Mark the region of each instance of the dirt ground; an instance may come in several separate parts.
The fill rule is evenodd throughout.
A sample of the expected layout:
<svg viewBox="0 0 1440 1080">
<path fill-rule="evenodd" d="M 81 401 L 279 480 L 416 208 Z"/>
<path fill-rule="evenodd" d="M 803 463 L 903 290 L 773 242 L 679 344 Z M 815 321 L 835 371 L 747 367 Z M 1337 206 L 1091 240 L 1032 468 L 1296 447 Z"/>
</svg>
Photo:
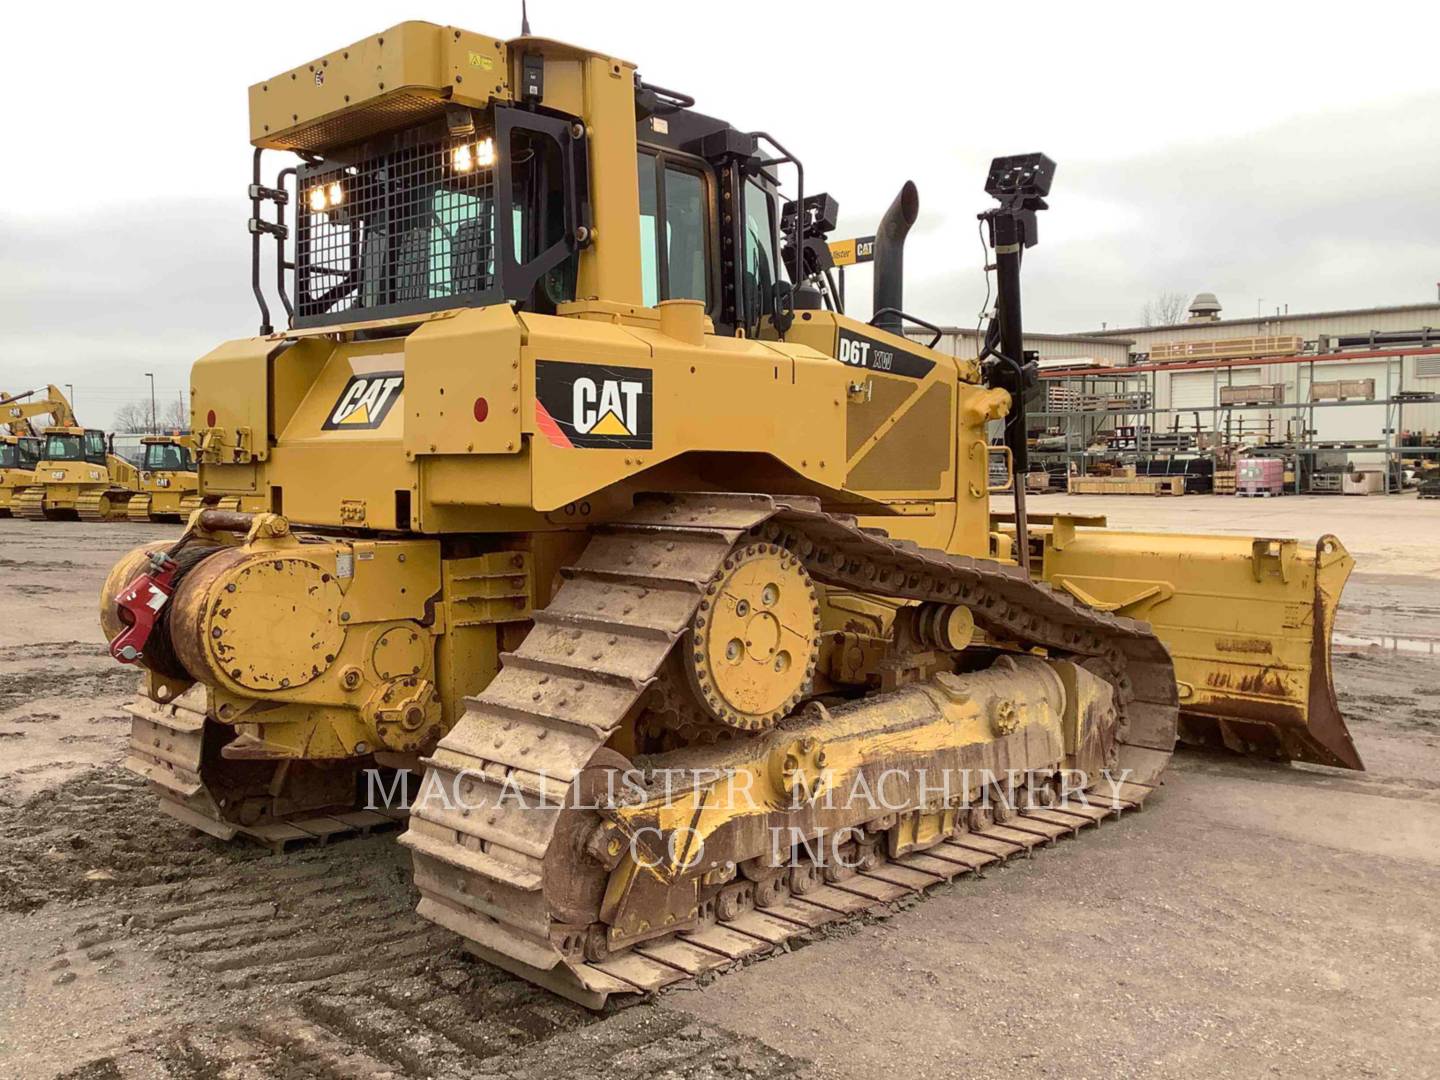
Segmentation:
<svg viewBox="0 0 1440 1080">
<path fill-rule="evenodd" d="M 140 784 L 121 768 L 133 676 L 107 659 L 94 614 L 99 584 L 117 555 L 167 528 L 0 521 L 0 799 L 0 1075 L 23 1077 L 457 1077 L 1039 1076 L 1440 1076 L 1435 1036 L 1440 989 L 1440 657 L 1355 644 L 1399 635 L 1413 651 L 1440 637 L 1440 504 L 1397 499 L 1167 500 L 1052 496 L 1034 500 L 1032 510 L 1106 513 L 1115 526 L 1341 536 L 1360 562 L 1339 614 L 1336 684 L 1368 773 L 1266 765 L 1183 751 L 1146 810 L 986 874 L 958 881 L 884 918 L 868 918 L 697 987 L 598 1017 L 464 955 L 454 937 L 414 916 L 405 852 L 383 835 L 273 856 L 252 847 L 221 845 L 155 813 Z"/>
</svg>

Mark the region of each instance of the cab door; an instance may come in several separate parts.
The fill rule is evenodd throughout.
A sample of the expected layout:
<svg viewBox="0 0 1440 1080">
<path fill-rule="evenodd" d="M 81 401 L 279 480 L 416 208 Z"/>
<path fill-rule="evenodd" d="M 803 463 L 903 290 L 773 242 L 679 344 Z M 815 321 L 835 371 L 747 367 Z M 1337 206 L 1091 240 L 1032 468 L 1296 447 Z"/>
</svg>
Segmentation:
<svg viewBox="0 0 1440 1080">
<path fill-rule="evenodd" d="M 88 463 L 104 466 L 106 462 L 107 447 L 104 433 L 96 429 L 86 429 L 83 438 L 83 450 L 85 459 Z"/>
</svg>

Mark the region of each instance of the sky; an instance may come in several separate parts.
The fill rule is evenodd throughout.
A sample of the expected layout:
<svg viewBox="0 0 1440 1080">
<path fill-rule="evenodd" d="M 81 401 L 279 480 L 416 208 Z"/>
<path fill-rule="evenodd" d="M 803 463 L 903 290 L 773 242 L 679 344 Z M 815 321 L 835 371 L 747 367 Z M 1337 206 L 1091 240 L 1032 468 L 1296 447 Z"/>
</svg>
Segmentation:
<svg viewBox="0 0 1440 1080">
<path fill-rule="evenodd" d="M 793 3 L 741 0 L 712 4 L 532 0 L 532 31 L 636 61 L 646 80 L 694 95 L 699 109 L 747 130 L 768 129 L 804 161 L 809 191 L 826 190 L 840 202 L 838 237 L 869 233 L 905 179 L 919 185 L 922 212 L 906 249 L 906 308 L 936 323 L 974 325 L 985 297 L 975 215 L 988 204 L 981 185 L 992 156 L 1040 150 L 1059 163 L 1050 202 L 1024 270 L 1026 328 L 1059 333 L 1137 324 L 1142 306 L 1160 292 L 1216 292 L 1229 315 L 1428 302 L 1437 297 L 1440 208 L 1440 69 L 1403 44 L 1434 40 L 1440 13 L 1427 4 L 1125 3 Z M 72 383 L 81 422 L 105 426 L 117 406 L 148 396 L 148 371 L 166 400 L 186 391 L 190 363 L 222 341 L 255 333 L 258 317 L 249 291 L 247 85 L 413 17 L 504 37 L 519 33 L 519 2 L 348 3 L 286 5 L 276 18 L 239 3 L 25 5 L 9 15 L 7 61 L 0 71 L 9 167 L 0 172 L 0 391 Z M 851 314 L 868 317 L 868 267 L 850 277 Z"/>
</svg>

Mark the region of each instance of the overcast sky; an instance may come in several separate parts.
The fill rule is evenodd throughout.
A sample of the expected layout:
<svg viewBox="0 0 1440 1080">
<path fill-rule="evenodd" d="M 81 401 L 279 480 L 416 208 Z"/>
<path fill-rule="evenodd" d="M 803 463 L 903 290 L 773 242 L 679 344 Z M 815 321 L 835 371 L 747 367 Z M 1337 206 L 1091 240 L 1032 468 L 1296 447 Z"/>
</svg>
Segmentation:
<svg viewBox="0 0 1440 1080">
<path fill-rule="evenodd" d="M 933 321 L 973 325 L 984 294 L 974 216 L 988 202 L 980 187 L 991 156 L 1042 149 L 1059 163 L 1051 204 L 1025 268 L 1027 327 L 1058 332 L 1135 324 L 1144 301 L 1162 291 L 1216 291 L 1228 315 L 1394 304 L 1435 300 L 1440 227 L 1440 71 L 1425 58 L 1440 22 L 1433 4 L 1097 3 L 725 3 L 532 0 L 532 30 L 634 60 L 648 80 L 694 95 L 699 109 L 747 129 L 766 128 L 802 158 L 812 190 L 827 190 L 841 202 L 840 236 L 869 232 L 901 182 L 913 178 L 921 192 L 921 219 L 907 249 L 907 308 Z M 403 4 L 350 1 L 263 8 L 238 3 L 29 5 L 10 12 L 0 90 L 5 105 L 7 166 L 0 175 L 0 391 L 72 382 L 82 422 L 106 425 L 115 406 L 147 395 L 147 370 L 168 399 L 186 386 L 190 362 L 222 340 L 254 333 L 257 319 L 248 288 L 246 87 L 410 16 L 507 37 L 519 32 L 519 2 Z M 868 280 L 859 272 L 851 280 L 852 314 L 868 315 Z"/>
</svg>

